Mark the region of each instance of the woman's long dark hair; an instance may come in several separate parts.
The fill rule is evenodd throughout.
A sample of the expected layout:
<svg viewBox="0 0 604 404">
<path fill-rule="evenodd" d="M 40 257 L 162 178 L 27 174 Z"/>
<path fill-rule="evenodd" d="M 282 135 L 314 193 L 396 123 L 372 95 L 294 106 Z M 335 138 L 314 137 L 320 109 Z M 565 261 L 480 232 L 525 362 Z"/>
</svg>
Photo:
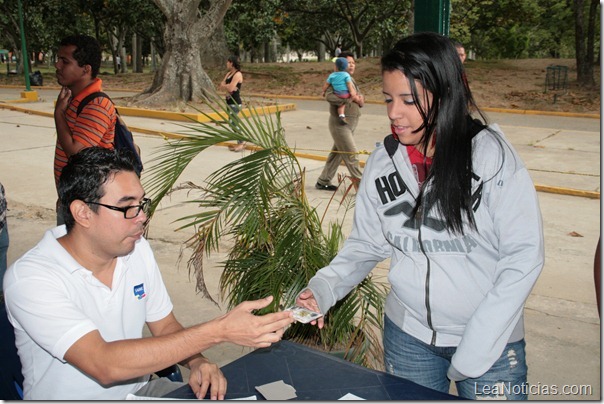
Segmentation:
<svg viewBox="0 0 604 404">
<path fill-rule="evenodd" d="M 470 110 L 474 110 L 486 121 L 485 117 L 476 106 L 467 82 L 463 66 L 452 42 L 449 38 L 436 33 L 424 32 L 412 35 L 401 40 L 387 53 L 381 59 L 382 72 L 401 71 L 409 80 L 414 101 L 423 119 L 423 124 L 417 131 L 425 129 L 425 133 L 420 141 L 424 150 L 428 150 L 429 142 L 434 141 L 435 150 L 432 165 L 418 198 L 416 209 L 421 205 L 423 199 L 429 198 L 434 203 L 445 221 L 449 232 L 464 234 L 463 216 L 467 217 L 470 227 L 476 228 L 472 207 L 472 138 Z M 420 82 L 425 91 L 433 94 L 431 103 L 422 107 L 419 100 L 425 99 L 424 94 L 418 94 L 416 82 Z M 431 182 L 430 195 L 424 195 L 425 184 Z"/>
<path fill-rule="evenodd" d="M 240 71 L 241 69 L 241 65 L 239 57 L 235 55 L 232 55 L 227 58 L 227 61 L 231 62 L 236 71 Z"/>
</svg>

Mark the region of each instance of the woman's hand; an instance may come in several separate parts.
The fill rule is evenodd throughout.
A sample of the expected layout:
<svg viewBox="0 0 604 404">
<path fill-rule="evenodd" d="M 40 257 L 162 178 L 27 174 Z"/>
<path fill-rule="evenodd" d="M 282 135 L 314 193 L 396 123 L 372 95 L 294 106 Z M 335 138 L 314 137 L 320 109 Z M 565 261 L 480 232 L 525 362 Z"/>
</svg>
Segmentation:
<svg viewBox="0 0 604 404">
<path fill-rule="evenodd" d="M 296 300 L 296 305 L 304 307 L 312 311 L 319 312 L 320 314 L 320 310 L 317 303 L 313 293 L 310 289 L 307 289 L 300 293 L 300 294 Z M 310 324 L 314 325 L 318 325 L 319 329 L 323 328 L 324 324 L 324 318 L 320 317 L 319 319 L 311 321 Z"/>
</svg>

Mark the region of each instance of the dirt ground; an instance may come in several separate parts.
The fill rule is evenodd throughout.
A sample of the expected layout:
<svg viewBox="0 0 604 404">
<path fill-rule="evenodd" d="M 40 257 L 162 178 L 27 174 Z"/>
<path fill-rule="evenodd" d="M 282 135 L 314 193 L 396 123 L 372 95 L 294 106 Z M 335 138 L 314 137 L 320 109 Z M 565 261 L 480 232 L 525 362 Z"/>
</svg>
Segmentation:
<svg viewBox="0 0 604 404">
<path fill-rule="evenodd" d="M 594 66 L 594 78 L 597 86 L 593 89 L 579 88 L 576 83 L 576 64 L 574 59 L 503 59 L 488 61 L 467 61 L 465 65 L 470 86 L 479 107 L 503 108 L 508 109 L 574 112 L 600 114 L 600 66 Z M 243 63 L 242 68 L 244 79 L 242 94 L 244 98 L 253 94 L 306 96 L 321 96 L 322 83 L 333 68 L 333 62 L 256 63 Z M 379 58 L 365 58 L 357 61 L 355 77 L 367 100 L 382 101 Z M 120 89 L 145 90 L 153 80 L 153 73 L 137 73 L 115 74 L 101 73 L 105 90 Z M 554 69 L 547 70 L 548 66 L 562 66 L 567 67 L 566 88 L 544 91 L 548 72 L 553 73 Z M 207 74 L 217 86 L 227 71 L 223 69 L 208 69 Z M 21 84 L 22 79 L 12 76 L 0 75 L 0 84 Z M 44 75 L 44 85 L 57 85 L 52 69 Z M 560 87 L 564 87 L 564 80 L 560 80 Z"/>
<path fill-rule="evenodd" d="M 522 60 L 469 61 L 465 64 L 470 85 L 479 106 L 484 107 L 592 113 L 600 113 L 600 68 L 595 69 L 594 75 L 597 85 L 593 90 L 580 89 L 576 84 L 576 72 L 575 61 L 571 59 L 524 59 Z M 260 93 L 320 96 L 322 83 L 333 67 L 331 61 L 321 63 L 291 63 L 287 65 L 289 80 L 279 82 L 276 74 L 272 77 L 268 77 L 264 74 L 256 74 L 255 65 L 243 66 L 244 80 L 244 93 Z M 366 58 L 358 61 L 355 77 L 367 99 L 378 101 L 383 100 L 379 65 L 379 58 Z M 567 89 L 545 91 L 547 67 L 552 65 L 567 66 Z"/>
<path fill-rule="evenodd" d="M 576 64 L 574 59 L 523 59 L 521 60 L 467 61 L 465 65 L 470 86 L 479 106 L 484 107 L 529 110 L 558 111 L 600 114 L 600 67 L 595 67 L 594 75 L 597 86 L 591 90 L 579 88 L 576 83 Z M 322 83 L 333 68 L 333 62 L 304 62 L 284 64 L 243 64 L 242 69 L 244 76 L 242 94 L 262 94 L 308 96 L 321 96 Z M 367 99 L 375 101 L 383 101 L 379 62 L 379 58 L 366 58 L 357 61 L 355 77 Z M 545 91 L 545 86 L 548 66 L 565 66 L 567 70 L 567 89 Z M 224 75 L 225 71 L 212 69 L 207 72 L 217 85 Z M 550 69 L 550 77 L 554 70 Z"/>
<path fill-rule="evenodd" d="M 594 113 L 600 113 L 600 68 L 596 68 L 594 74 L 597 85 L 593 90 L 580 89 L 576 84 L 576 65 L 573 59 L 522 59 L 524 60 L 467 61 L 465 65 L 469 82 L 475 98 L 479 106 L 497 108 Z M 260 93 L 320 96 L 322 83 L 333 68 L 331 61 L 321 63 L 291 63 L 287 65 L 289 80 L 279 82 L 276 75 L 272 77 L 256 73 L 255 65 L 243 65 L 244 81 L 243 93 Z M 379 58 L 366 58 L 358 61 L 355 77 L 367 99 L 378 101 L 383 101 L 379 63 Z M 567 89 L 545 91 L 547 68 L 551 65 L 567 66 Z"/>
</svg>

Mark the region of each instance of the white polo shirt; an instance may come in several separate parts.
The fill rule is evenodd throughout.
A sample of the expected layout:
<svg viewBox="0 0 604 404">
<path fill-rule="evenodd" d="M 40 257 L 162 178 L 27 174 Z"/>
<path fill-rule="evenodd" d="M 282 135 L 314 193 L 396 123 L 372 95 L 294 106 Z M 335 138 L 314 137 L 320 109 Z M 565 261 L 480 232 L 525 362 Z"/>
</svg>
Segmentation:
<svg viewBox="0 0 604 404">
<path fill-rule="evenodd" d="M 65 400 L 124 399 L 128 393 L 134 393 L 147 382 L 148 376 L 107 387 L 103 386 L 65 361 L 64 354 L 78 340 L 90 331 L 98 329 L 102 337 L 107 341 L 141 338 L 144 323 L 162 320 L 172 311 L 173 307 L 148 241 L 142 239 L 137 242 L 134 251 L 127 256 L 118 258 L 113 278 L 113 285 L 110 289 L 93 276 L 92 272 L 82 267 L 59 243 L 56 239 L 66 234 L 65 226 L 59 226 L 46 232 L 39 244 L 24 255 L 9 268 L 4 279 L 4 292 L 9 319 L 15 329 L 16 343 L 23 369 L 24 380 L 24 398 L 32 400 Z"/>
</svg>

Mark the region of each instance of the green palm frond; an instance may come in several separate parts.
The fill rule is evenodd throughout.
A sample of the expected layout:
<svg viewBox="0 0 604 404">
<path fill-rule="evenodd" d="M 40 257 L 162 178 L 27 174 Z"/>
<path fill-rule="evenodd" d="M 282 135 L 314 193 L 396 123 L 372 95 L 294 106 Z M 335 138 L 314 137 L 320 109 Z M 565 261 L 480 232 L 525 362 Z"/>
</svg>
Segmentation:
<svg viewBox="0 0 604 404">
<path fill-rule="evenodd" d="M 169 141 L 157 151 L 145 177 L 145 188 L 154 201 L 153 210 L 162 199 L 176 189 L 196 189 L 196 196 L 187 201 L 198 208 L 196 212 L 178 219 L 178 229 L 194 229 L 194 234 L 186 243 L 193 251 L 188 263 L 189 271 L 195 274 L 198 291 L 212 300 L 204 281 L 204 259 L 219 248 L 220 241 L 228 241 L 229 247 L 219 285 L 221 295 L 230 309 L 243 301 L 261 298 L 270 295 L 275 297 L 274 302 L 260 313 L 280 310 L 293 304 L 297 295 L 319 269 L 327 265 L 337 253 L 344 239 L 341 220 L 324 224 L 325 214 L 319 214 L 307 199 L 304 190 L 304 171 L 285 139 L 279 115 L 262 115 L 252 109 L 249 116 L 213 119 L 209 113 L 203 113 L 211 122 L 187 124 L 183 139 Z M 385 286 L 368 277 L 335 306 L 325 318 L 326 326 L 322 329 L 309 325 L 295 324 L 287 330 L 287 338 L 327 350 L 344 349 L 350 360 L 375 368 L 381 365 L 381 335 Z M 175 185 L 185 168 L 201 153 L 209 147 L 230 140 L 242 140 L 258 146 L 257 150 L 221 167 L 206 178 L 202 184 Z M 211 113 L 227 117 L 228 106 L 218 96 L 206 100 Z M 339 205 L 345 215 L 354 205 L 354 200 L 347 192 Z"/>
</svg>

